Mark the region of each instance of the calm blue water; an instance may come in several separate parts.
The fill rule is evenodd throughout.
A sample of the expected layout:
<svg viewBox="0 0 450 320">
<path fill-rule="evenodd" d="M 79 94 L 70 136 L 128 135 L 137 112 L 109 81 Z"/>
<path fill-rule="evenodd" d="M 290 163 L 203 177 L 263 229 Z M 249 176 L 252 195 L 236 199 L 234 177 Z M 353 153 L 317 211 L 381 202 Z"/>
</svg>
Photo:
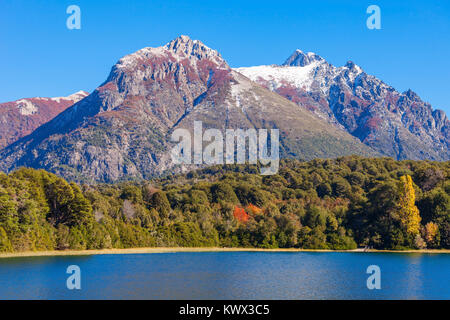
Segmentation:
<svg viewBox="0 0 450 320">
<path fill-rule="evenodd" d="M 213 252 L 209 253 L 174 253 L 49 257 L 12 258 L 0 259 L 0 299 L 450 299 L 450 255 L 444 254 L 346 253 L 273 253 L 251 252 Z M 66 270 L 69 265 L 78 265 L 81 270 L 81 290 L 69 290 L 66 286 Z M 381 290 L 368 290 L 366 284 L 367 277 L 366 270 L 369 265 L 378 265 L 381 269 Z"/>
</svg>

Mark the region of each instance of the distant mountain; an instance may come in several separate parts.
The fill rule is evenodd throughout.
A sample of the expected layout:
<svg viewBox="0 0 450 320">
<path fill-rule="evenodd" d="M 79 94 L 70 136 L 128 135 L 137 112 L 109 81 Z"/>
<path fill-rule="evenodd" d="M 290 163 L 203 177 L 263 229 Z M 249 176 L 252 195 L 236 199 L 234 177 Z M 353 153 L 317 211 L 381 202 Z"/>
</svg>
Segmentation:
<svg viewBox="0 0 450 320">
<path fill-rule="evenodd" d="M 417 94 L 410 90 L 400 93 L 390 86 L 373 76 L 369 75 L 353 62 L 348 62 L 344 67 L 335 67 L 315 53 L 305 53 L 297 49 L 282 65 L 260 66 L 234 69 L 252 80 L 298 104 L 301 108 L 309 110 L 321 118 L 338 127 L 343 128 L 362 142 L 382 154 L 399 159 L 415 159 L 450 160 L 450 122 L 443 110 L 433 110 L 430 104 L 423 102 Z"/>
<path fill-rule="evenodd" d="M 171 131 L 180 128 L 193 129 L 194 120 L 202 121 L 204 128 L 278 128 L 280 132 L 280 156 L 307 159 L 355 154 L 371 156 L 378 154 L 342 129 L 329 124 L 285 98 L 263 87 L 237 72 L 232 70 L 218 52 L 209 48 L 199 41 L 181 35 L 164 46 L 156 48 L 145 48 L 122 58 L 113 67 L 106 81 L 88 96 L 30 134 L 0 152 L 0 169 L 7 171 L 23 166 L 46 169 L 72 180 L 83 181 L 112 181 L 128 178 L 147 178 L 167 170 L 175 171 L 184 169 L 171 163 L 170 150 L 173 144 L 170 140 Z"/>
<path fill-rule="evenodd" d="M 1 149 L 23 137 L 29 134 L 41 125 L 52 119 L 61 112 L 88 95 L 88 92 L 80 91 L 66 97 L 44 98 L 40 97 L 20 99 L 12 102 L 0 103 L 0 149 Z"/>
</svg>

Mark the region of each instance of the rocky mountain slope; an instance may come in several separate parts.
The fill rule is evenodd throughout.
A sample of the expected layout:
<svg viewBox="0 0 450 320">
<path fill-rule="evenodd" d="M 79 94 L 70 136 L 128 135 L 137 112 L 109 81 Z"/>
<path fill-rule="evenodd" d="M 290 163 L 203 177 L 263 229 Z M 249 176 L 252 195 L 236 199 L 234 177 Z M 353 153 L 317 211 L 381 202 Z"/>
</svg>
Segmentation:
<svg viewBox="0 0 450 320">
<path fill-rule="evenodd" d="M 260 66 L 234 69 L 252 80 L 298 104 L 302 108 L 312 111 L 317 116 L 338 127 L 343 128 L 362 142 L 384 155 L 390 156 L 398 159 L 417 159 L 450 160 L 450 121 L 442 110 L 433 110 L 430 104 L 423 102 L 417 94 L 410 90 L 400 93 L 390 86 L 373 76 L 369 75 L 353 62 L 348 62 L 344 67 L 336 67 L 330 64 L 326 60 L 314 53 L 305 53 L 297 49 L 282 65 Z"/>
<path fill-rule="evenodd" d="M 61 112 L 88 95 L 88 92 L 80 91 L 66 97 L 44 98 L 40 97 L 20 99 L 12 102 L 0 103 L 0 149 L 1 149 L 23 137 L 29 134 L 41 125 L 52 119 Z"/>
<path fill-rule="evenodd" d="M 209 48 L 199 41 L 181 36 L 162 47 L 142 49 L 119 60 L 113 67 L 106 81 L 88 96 L 30 134 L 0 152 L 0 169 L 6 171 L 22 166 L 47 169 L 75 181 L 114 181 L 126 178 L 146 178 L 167 170 L 183 170 L 171 162 L 170 151 L 173 144 L 170 140 L 171 132 L 178 128 L 186 128 L 191 132 L 195 121 L 203 121 L 203 127 L 220 129 L 231 128 L 278 128 L 280 132 L 280 156 L 307 159 L 318 157 L 333 157 L 350 154 L 377 155 L 374 151 L 339 127 L 330 125 L 313 114 L 285 98 L 263 87 L 237 72 L 232 70 L 218 52 Z"/>
</svg>

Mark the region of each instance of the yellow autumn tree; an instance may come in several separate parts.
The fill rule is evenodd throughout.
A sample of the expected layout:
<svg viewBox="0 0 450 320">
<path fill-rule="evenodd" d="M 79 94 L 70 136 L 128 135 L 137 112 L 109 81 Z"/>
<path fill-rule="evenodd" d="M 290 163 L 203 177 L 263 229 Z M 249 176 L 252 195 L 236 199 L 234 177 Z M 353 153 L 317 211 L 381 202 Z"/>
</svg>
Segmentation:
<svg viewBox="0 0 450 320">
<path fill-rule="evenodd" d="M 434 222 L 430 222 L 426 224 L 424 230 L 425 228 L 425 239 L 427 242 L 428 243 L 432 243 L 436 236 L 438 232 L 438 227 Z"/>
<path fill-rule="evenodd" d="M 407 233 L 415 235 L 419 234 L 421 218 L 419 214 L 419 210 L 415 205 L 415 192 L 412 181 L 411 176 L 405 175 L 400 177 L 400 180 L 397 186 L 398 193 L 399 199 L 397 210 L 397 214 L 403 227 L 404 227 Z"/>
</svg>

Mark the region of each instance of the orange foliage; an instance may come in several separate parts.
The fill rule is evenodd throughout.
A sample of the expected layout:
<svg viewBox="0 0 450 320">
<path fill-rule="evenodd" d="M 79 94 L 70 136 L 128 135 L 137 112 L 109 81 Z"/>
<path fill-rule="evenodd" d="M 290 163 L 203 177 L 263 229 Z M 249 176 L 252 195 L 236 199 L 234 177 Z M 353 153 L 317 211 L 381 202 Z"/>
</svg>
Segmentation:
<svg viewBox="0 0 450 320">
<path fill-rule="evenodd" d="M 248 221 L 249 217 L 248 215 L 243 208 L 240 208 L 236 206 L 235 207 L 233 214 L 235 218 L 236 219 L 240 222 L 244 223 Z"/>
<path fill-rule="evenodd" d="M 249 204 L 246 209 L 247 209 L 247 212 L 254 215 L 261 214 L 263 213 L 261 208 L 258 207 L 252 204 Z"/>
</svg>

